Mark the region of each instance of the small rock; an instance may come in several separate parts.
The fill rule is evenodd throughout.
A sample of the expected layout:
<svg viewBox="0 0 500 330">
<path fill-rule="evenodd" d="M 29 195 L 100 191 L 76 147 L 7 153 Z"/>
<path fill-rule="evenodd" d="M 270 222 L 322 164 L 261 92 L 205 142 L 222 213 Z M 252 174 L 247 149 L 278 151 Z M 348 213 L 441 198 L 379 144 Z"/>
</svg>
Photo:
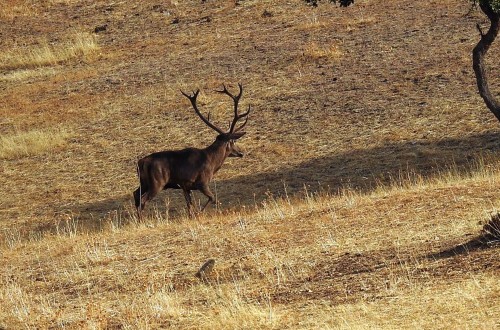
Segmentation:
<svg viewBox="0 0 500 330">
<path fill-rule="evenodd" d="M 264 18 L 272 17 L 273 15 L 272 13 L 266 10 L 265 9 L 261 16 Z"/>
<path fill-rule="evenodd" d="M 105 24 L 100 26 L 95 27 L 94 32 L 94 33 L 98 33 L 103 32 L 107 30 L 107 26 L 109 25 Z"/>
<path fill-rule="evenodd" d="M 205 281 L 207 277 L 212 271 L 215 264 L 215 260 L 213 259 L 209 259 L 204 263 L 195 275 L 195 277 Z"/>
</svg>

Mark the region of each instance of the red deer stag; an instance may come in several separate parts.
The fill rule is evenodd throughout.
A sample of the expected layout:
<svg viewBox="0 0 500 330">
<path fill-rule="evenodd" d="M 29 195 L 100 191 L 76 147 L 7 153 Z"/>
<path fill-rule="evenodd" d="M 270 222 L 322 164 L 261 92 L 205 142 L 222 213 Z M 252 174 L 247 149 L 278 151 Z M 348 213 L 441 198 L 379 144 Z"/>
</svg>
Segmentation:
<svg viewBox="0 0 500 330">
<path fill-rule="evenodd" d="M 233 95 L 223 84 L 223 89 L 215 91 L 227 95 L 234 101 L 234 116 L 227 133 L 210 122 L 210 112 L 206 118 L 200 112 L 197 106 L 197 98 L 199 94 L 199 89 L 190 95 L 180 92 L 189 99 L 196 113 L 206 125 L 216 131 L 218 135 L 213 143 L 204 149 L 188 148 L 180 150 L 156 152 L 139 160 L 137 166 L 140 185 L 138 189 L 134 191 L 134 198 L 139 218 L 141 218 L 145 204 L 152 199 L 162 190 L 169 188 L 182 189 L 187 203 L 188 211 L 190 216 L 194 216 L 191 191 L 199 190 L 209 198 L 201 210 L 202 212 L 210 202 L 217 203 L 212 192 L 210 191 L 209 184 L 215 174 L 221 167 L 227 157 L 244 157 L 241 151 L 234 143 L 246 133 L 240 131 L 246 125 L 250 111 L 250 105 L 248 111 L 242 114 L 238 114 L 238 106 L 243 90 L 242 85 L 238 83 L 239 89 L 238 95 Z M 239 127 L 235 127 L 241 119 L 245 120 Z"/>
</svg>

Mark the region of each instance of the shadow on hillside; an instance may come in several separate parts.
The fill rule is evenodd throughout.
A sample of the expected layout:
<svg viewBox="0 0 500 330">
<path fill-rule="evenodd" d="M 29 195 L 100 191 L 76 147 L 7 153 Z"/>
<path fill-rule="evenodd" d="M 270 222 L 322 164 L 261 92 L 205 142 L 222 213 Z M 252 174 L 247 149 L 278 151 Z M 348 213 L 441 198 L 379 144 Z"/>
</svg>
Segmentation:
<svg viewBox="0 0 500 330">
<path fill-rule="evenodd" d="M 439 259 L 443 259 L 474 252 L 496 247 L 500 247 L 499 243 L 483 235 L 476 237 L 465 243 L 460 244 L 436 253 L 431 254 L 425 257 L 434 260 Z"/>
<path fill-rule="evenodd" d="M 490 220 L 484 224 L 479 236 L 472 239 L 465 243 L 460 244 L 439 252 L 426 256 L 430 259 L 442 259 L 464 254 L 468 254 L 472 252 L 486 249 L 494 247 L 500 247 L 500 212 L 492 215 Z"/>
<path fill-rule="evenodd" d="M 325 191 L 336 193 L 344 188 L 348 188 L 363 192 L 369 192 L 382 184 L 389 185 L 414 175 L 429 179 L 451 168 L 457 171 L 466 173 L 474 170 L 483 154 L 485 161 L 495 160 L 496 154 L 500 149 L 500 132 L 488 132 L 483 134 L 473 135 L 458 139 L 445 139 L 438 141 L 413 141 L 393 143 L 370 149 L 359 149 L 309 161 L 274 172 L 267 172 L 241 176 L 226 180 L 216 181 L 212 186 L 222 204 L 222 210 L 243 206 L 252 206 L 265 200 L 270 195 L 278 197 L 286 194 L 291 197 L 303 195 L 306 187 L 308 193 L 316 193 Z M 88 228 L 101 227 L 96 223 L 116 212 L 129 214 L 133 209 L 132 194 L 115 199 L 104 199 L 98 203 L 79 205 L 74 211 L 80 215 L 81 222 L 88 221 Z M 153 211 L 162 214 L 168 213 L 171 220 L 185 214 L 185 204 L 180 191 L 168 190 L 163 192 L 147 206 L 146 213 L 150 215 Z M 205 201 L 205 197 L 196 191 L 195 196 Z M 131 192 L 137 187 L 133 186 L 129 188 Z M 167 198 L 170 203 L 164 203 Z"/>
<path fill-rule="evenodd" d="M 324 191 L 335 193 L 343 189 L 348 188 L 363 192 L 371 191 L 382 184 L 389 185 L 399 181 L 406 181 L 412 175 L 430 178 L 450 169 L 465 173 L 475 170 L 479 162 L 495 160 L 496 154 L 500 149 L 500 132 L 488 132 L 483 134 L 473 135 L 458 139 L 446 139 L 438 141 L 413 141 L 389 144 L 371 149 L 360 149 L 311 160 L 276 172 L 258 173 L 218 182 L 219 196 L 221 200 L 231 200 L 234 205 L 240 204 L 244 205 L 256 203 L 266 198 L 268 193 L 274 196 L 282 196 L 285 192 L 289 195 L 303 194 L 306 186 L 308 193 L 314 193 Z M 248 196 L 248 191 L 253 192 L 252 196 Z"/>
<path fill-rule="evenodd" d="M 468 242 L 435 254 L 427 255 L 420 254 L 430 248 L 432 244 L 411 244 L 404 246 L 389 246 L 385 248 L 361 252 L 348 252 L 341 254 L 336 251 L 323 251 L 314 261 L 314 266 L 304 282 L 304 278 L 291 279 L 283 289 L 278 288 L 271 296 L 276 303 L 284 302 L 301 301 L 305 299 L 326 299 L 333 304 L 350 303 L 355 303 L 369 296 L 375 298 L 387 295 L 391 285 L 386 279 L 395 278 L 401 279 L 410 277 L 411 281 L 396 281 L 398 289 L 405 285 L 413 286 L 416 282 L 423 284 L 439 281 L 449 281 L 454 277 L 462 277 L 466 274 L 481 273 L 488 269 L 498 268 L 497 256 L 496 251 L 485 251 L 491 246 L 491 239 L 482 235 Z M 483 252 L 471 258 L 467 254 L 474 251 Z M 409 265 L 417 266 L 408 272 Z M 420 263 L 421 259 L 428 259 L 427 263 Z M 456 255 L 458 258 L 448 258 Z"/>
</svg>

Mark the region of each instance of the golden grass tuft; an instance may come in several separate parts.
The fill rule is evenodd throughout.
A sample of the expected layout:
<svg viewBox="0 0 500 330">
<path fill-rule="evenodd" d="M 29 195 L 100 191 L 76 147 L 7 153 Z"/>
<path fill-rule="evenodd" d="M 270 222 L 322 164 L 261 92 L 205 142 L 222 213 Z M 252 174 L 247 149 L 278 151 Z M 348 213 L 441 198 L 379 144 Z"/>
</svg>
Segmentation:
<svg viewBox="0 0 500 330">
<path fill-rule="evenodd" d="M 327 59 L 331 60 L 336 61 L 340 60 L 344 52 L 339 44 L 322 45 L 315 42 L 312 42 L 304 46 L 303 56 L 307 59 L 311 59 L 315 60 L 320 59 Z"/>
<path fill-rule="evenodd" d="M 72 35 L 67 41 L 56 44 L 51 44 L 46 40 L 41 40 L 38 45 L 27 48 L 19 46 L 0 55 L 0 70 L 10 70 L 29 69 L 60 64 L 77 59 L 85 61 L 91 60 L 100 48 L 95 35 L 89 33 L 79 32 Z"/>
<path fill-rule="evenodd" d="M 304 16 L 297 25 L 296 28 L 300 30 L 309 30 L 320 29 L 325 27 L 329 24 L 323 20 L 314 13 L 312 13 L 312 14 Z"/>
<path fill-rule="evenodd" d="M 66 144 L 71 134 L 68 130 L 60 128 L 53 129 L 39 130 L 33 130 L 25 132 L 18 132 L 8 135 L 0 135 L 0 159 L 14 159 L 26 156 L 37 155 L 63 148 Z"/>
</svg>

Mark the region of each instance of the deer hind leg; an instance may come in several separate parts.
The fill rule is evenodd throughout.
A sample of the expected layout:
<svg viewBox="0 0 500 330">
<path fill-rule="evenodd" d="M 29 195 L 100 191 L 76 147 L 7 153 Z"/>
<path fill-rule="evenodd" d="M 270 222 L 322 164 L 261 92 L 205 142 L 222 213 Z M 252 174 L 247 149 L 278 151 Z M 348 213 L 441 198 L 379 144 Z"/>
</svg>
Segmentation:
<svg viewBox="0 0 500 330">
<path fill-rule="evenodd" d="M 141 192 L 141 187 L 138 188 L 134 193 L 135 206 L 136 206 L 139 219 L 143 218 L 142 217 L 142 212 L 144 209 L 147 202 L 151 200 L 162 190 L 160 187 L 155 186 L 151 187 L 150 187 L 146 190 L 142 190 Z"/>
<path fill-rule="evenodd" d="M 150 199 L 147 198 L 147 192 L 141 194 L 141 188 L 138 188 L 138 189 L 134 191 L 134 199 L 137 212 L 137 215 L 139 219 L 142 219 L 142 211 L 144 210 L 146 202 Z"/>
<path fill-rule="evenodd" d="M 143 193 L 141 197 L 141 187 L 140 187 L 136 189 L 133 194 L 135 203 L 135 205 L 137 212 L 138 217 L 140 220 L 142 216 L 142 212 L 141 212 L 144 208 L 145 202 L 142 202 L 142 196 L 144 196 L 144 194 Z"/>
<path fill-rule="evenodd" d="M 213 204 L 217 205 L 217 201 L 214 196 L 214 195 L 210 190 L 208 185 L 204 185 L 200 187 L 200 190 L 204 195 L 208 197 L 208 199 L 207 201 L 201 210 L 202 211 L 205 209 L 210 202 L 215 203 Z"/>
<path fill-rule="evenodd" d="M 192 202 L 192 194 L 190 190 L 183 188 L 183 191 L 185 199 L 187 204 L 188 212 L 190 217 L 194 217 L 194 212 Z"/>
</svg>

